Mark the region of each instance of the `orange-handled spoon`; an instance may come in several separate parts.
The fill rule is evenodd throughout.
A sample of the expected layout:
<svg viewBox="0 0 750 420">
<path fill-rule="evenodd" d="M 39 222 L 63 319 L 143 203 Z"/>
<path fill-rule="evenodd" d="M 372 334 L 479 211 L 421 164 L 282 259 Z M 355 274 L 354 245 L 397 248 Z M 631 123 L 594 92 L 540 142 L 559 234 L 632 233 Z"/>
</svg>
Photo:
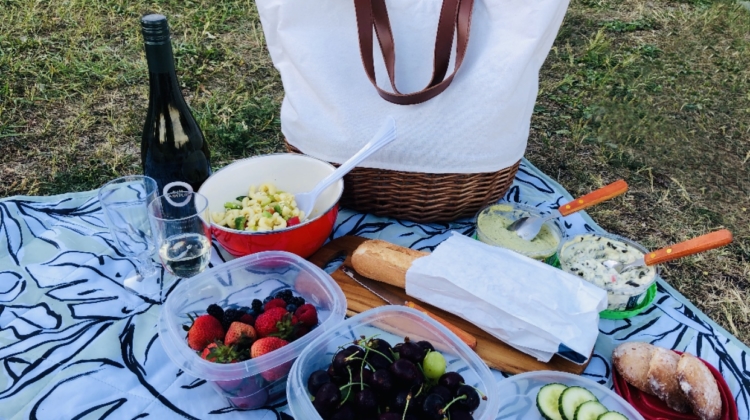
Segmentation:
<svg viewBox="0 0 750 420">
<path fill-rule="evenodd" d="M 565 216 L 590 207 L 620 195 L 626 192 L 628 188 L 627 183 L 623 180 L 619 180 L 614 182 L 560 206 L 557 211 L 543 217 L 530 216 L 520 218 L 512 223 L 506 228 L 510 231 L 515 231 L 518 236 L 525 240 L 530 240 L 536 237 L 545 222 L 560 215 Z"/>
<path fill-rule="evenodd" d="M 732 243 L 733 237 L 730 231 L 726 229 L 723 229 L 718 231 L 707 234 L 673 245 L 650 252 L 633 262 L 626 264 L 612 260 L 606 260 L 602 264 L 609 268 L 614 269 L 617 273 L 621 273 L 626 270 L 644 265 L 648 266 L 669 261 L 720 247 Z"/>
</svg>

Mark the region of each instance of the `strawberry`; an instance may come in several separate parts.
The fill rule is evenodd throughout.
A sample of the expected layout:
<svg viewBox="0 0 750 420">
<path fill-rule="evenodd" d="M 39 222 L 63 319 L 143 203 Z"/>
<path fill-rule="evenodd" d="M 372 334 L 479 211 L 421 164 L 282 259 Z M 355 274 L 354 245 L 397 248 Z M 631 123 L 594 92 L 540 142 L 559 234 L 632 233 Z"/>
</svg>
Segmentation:
<svg viewBox="0 0 750 420">
<path fill-rule="evenodd" d="M 308 303 L 301 306 L 295 311 L 295 315 L 298 319 L 301 324 L 311 327 L 316 326 L 318 323 L 317 310 L 313 305 Z"/>
<path fill-rule="evenodd" d="M 265 337 L 259 339 L 253 343 L 250 350 L 251 358 L 256 358 L 262 356 L 286 345 L 290 343 L 283 339 L 276 337 Z"/>
<path fill-rule="evenodd" d="M 279 298 L 275 298 L 267 302 L 264 306 L 264 311 L 268 311 L 269 309 L 277 307 L 280 308 L 286 308 L 287 304 L 284 300 L 284 299 Z"/>
<path fill-rule="evenodd" d="M 265 387 L 265 382 L 263 379 L 256 377 L 249 377 L 244 380 L 238 389 L 232 394 L 236 395 L 228 398 L 235 407 L 246 409 L 253 409 L 262 407 L 267 402 L 268 396 L 268 391 Z"/>
<path fill-rule="evenodd" d="M 289 342 L 283 339 L 276 337 L 266 337 L 258 340 L 253 344 L 250 351 L 251 355 L 251 358 L 259 357 L 278 349 L 288 344 Z M 271 382 L 284 378 L 288 373 L 293 361 L 290 361 L 262 372 L 261 371 L 261 376 L 268 381 Z"/>
<path fill-rule="evenodd" d="M 219 342 L 215 342 L 208 344 L 201 353 L 201 357 L 206 360 L 216 363 L 235 363 L 239 362 L 239 354 L 233 347 L 222 344 Z"/>
<path fill-rule="evenodd" d="M 240 317 L 239 322 L 252 326 L 254 325 L 254 318 L 252 315 L 245 313 Z"/>
<path fill-rule="evenodd" d="M 311 327 L 308 326 L 301 323 L 297 325 L 292 338 L 296 339 L 300 338 L 305 335 L 311 331 Z"/>
<path fill-rule="evenodd" d="M 224 331 L 219 321 L 214 317 L 210 315 L 202 315 L 195 319 L 192 324 L 188 329 L 187 341 L 190 348 L 197 351 L 201 351 L 210 343 L 224 338 Z"/>
<path fill-rule="evenodd" d="M 214 385 L 215 384 L 225 392 L 234 395 L 239 391 L 243 384 L 244 378 L 238 378 L 240 379 L 227 380 L 223 380 L 213 381 Z"/>
<path fill-rule="evenodd" d="M 255 328 L 258 336 L 265 337 L 278 332 L 277 323 L 281 322 L 283 318 L 288 312 L 283 308 L 276 307 L 268 310 L 259 315 L 255 321 Z"/>
<path fill-rule="evenodd" d="M 247 346 L 250 342 L 255 340 L 257 336 L 255 329 L 251 326 L 241 322 L 233 322 L 228 329 L 224 339 L 225 345 L 230 346 L 234 345 Z"/>
</svg>

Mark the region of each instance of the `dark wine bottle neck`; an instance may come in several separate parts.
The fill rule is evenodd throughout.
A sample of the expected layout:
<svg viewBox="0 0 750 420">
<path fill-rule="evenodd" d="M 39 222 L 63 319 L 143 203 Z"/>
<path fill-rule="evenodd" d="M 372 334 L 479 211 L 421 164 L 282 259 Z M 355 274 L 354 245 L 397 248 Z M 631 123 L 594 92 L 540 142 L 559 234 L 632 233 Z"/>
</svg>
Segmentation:
<svg viewBox="0 0 750 420">
<path fill-rule="evenodd" d="M 176 78 L 174 59 L 171 43 L 167 40 L 166 42 L 158 44 L 152 44 L 146 43 L 145 47 L 147 63 L 148 63 L 149 73 L 156 74 L 168 74 Z"/>
</svg>

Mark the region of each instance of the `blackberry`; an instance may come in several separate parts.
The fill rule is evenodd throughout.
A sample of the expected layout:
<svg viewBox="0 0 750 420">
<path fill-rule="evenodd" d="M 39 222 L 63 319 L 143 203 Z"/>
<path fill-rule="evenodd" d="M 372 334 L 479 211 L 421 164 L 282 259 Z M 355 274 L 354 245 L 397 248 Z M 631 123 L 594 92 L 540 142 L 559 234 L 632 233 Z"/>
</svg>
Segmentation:
<svg viewBox="0 0 750 420">
<path fill-rule="evenodd" d="M 207 309 L 207 313 L 215 318 L 221 322 L 223 319 L 224 314 L 224 310 L 219 306 L 216 304 L 210 304 Z"/>
<path fill-rule="evenodd" d="M 292 292 L 289 288 L 284 290 L 280 291 L 275 294 L 275 297 L 283 299 L 286 303 L 291 303 L 290 301 L 293 297 Z"/>
<path fill-rule="evenodd" d="M 275 298 L 279 298 L 283 299 L 286 303 L 290 303 L 289 301 L 292 297 L 292 293 L 290 289 L 287 289 L 280 291 L 275 294 Z"/>
<path fill-rule="evenodd" d="M 251 312 L 251 308 L 247 307 L 248 306 L 244 306 L 239 308 L 239 311 L 243 313 L 249 313 Z"/>
<path fill-rule="evenodd" d="M 222 321 L 222 325 L 226 331 L 233 322 L 238 321 L 243 314 L 244 313 L 236 309 L 227 309 L 224 314 Z"/>
<path fill-rule="evenodd" d="M 254 299 L 251 304 L 253 311 L 257 312 L 261 312 L 263 307 L 263 302 L 262 302 L 258 299 Z"/>
<path fill-rule="evenodd" d="M 290 302 L 298 307 L 299 307 L 305 304 L 306 302 L 304 298 L 300 296 L 297 297 L 294 297 L 292 302 Z"/>
</svg>

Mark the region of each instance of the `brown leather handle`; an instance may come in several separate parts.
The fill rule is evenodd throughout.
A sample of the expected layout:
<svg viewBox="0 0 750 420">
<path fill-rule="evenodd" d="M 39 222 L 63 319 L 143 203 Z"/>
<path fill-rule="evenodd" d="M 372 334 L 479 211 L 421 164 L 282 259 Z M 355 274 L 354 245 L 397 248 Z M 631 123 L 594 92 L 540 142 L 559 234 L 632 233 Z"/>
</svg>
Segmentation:
<svg viewBox="0 0 750 420">
<path fill-rule="evenodd" d="M 451 83 L 463 61 L 468 43 L 473 5 L 473 0 L 443 0 L 436 38 L 432 78 L 425 89 L 405 95 L 398 91 L 395 80 L 395 46 L 386 7 L 385 0 L 354 0 L 361 56 L 366 74 L 381 97 L 390 102 L 402 105 L 411 105 L 421 103 L 433 98 L 445 90 Z M 376 32 L 390 82 L 394 92 L 388 92 L 377 86 L 372 52 L 373 48 L 372 29 Z M 454 32 L 456 33 L 457 47 L 454 72 L 445 78 L 450 60 Z"/>
</svg>

